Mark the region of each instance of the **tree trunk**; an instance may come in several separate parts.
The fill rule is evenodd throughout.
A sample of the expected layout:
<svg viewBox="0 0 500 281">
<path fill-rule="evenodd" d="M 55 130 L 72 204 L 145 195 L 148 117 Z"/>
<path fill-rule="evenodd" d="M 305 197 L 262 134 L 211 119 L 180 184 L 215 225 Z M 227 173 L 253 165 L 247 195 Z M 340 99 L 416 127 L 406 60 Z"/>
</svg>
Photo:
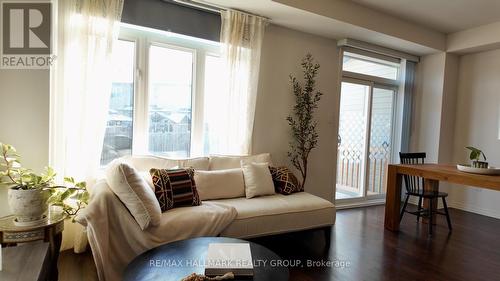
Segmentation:
<svg viewBox="0 0 500 281">
<path fill-rule="evenodd" d="M 307 178 L 307 168 L 308 162 L 307 164 L 307 159 L 303 159 L 303 170 L 302 177 L 303 179 L 301 185 L 301 189 L 304 189 L 306 180 Z"/>
</svg>

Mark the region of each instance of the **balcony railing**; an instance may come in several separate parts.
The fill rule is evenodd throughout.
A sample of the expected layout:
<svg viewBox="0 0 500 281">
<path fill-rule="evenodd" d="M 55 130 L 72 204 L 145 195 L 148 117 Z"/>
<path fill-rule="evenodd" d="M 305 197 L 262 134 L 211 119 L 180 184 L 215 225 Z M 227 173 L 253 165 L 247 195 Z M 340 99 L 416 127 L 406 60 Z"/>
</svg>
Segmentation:
<svg viewBox="0 0 500 281">
<path fill-rule="evenodd" d="M 348 146 L 339 146 L 338 151 L 337 174 L 337 187 L 339 191 L 345 191 L 349 193 L 359 193 L 361 187 L 363 175 L 362 163 L 363 163 L 362 150 Z M 368 195 L 379 194 L 385 193 L 386 171 L 390 158 L 390 148 L 388 144 L 384 144 L 380 146 L 373 146 L 369 148 L 370 153 L 368 159 L 369 163 L 367 177 L 367 188 Z"/>
</svg>

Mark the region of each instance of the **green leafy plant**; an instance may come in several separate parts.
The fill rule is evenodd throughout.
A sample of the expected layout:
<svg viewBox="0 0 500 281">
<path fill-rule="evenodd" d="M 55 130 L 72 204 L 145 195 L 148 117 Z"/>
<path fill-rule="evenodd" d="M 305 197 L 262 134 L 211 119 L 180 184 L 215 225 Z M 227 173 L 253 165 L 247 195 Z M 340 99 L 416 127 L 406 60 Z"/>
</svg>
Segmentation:
<svg viewBox="0 0 500 281">
<path fill-rule="evenodd" d="M 485 155 L 482 150 L 479 149 L 471 146 L 467 146 L 469 147 L 465 147 L 471 151 L 470 154 L 470 160 L 472 160 L 478 162 L 480 161 L 481 155 L 483 158 L 485 162 L 487 159 Z"/>
<path fill-rule="evenodd" d="M 53 206 L 58 206 L 62 208 L 63 212 L 70 216 L 74 216 L 83 208 L 88 204 L 89 194 L 86 188 L 86 182 L 76 182 L 73 177 L 64 177 L 64 185 L 59 185 L 55 184 L 56 172 L 50 167 L 46 167 L 43 173 L 38 174 L 29 169 L 22 167 L 21 162 L 21 158 L 14 147 L 10 145 L 0 143 L 0 186 L 6 186 L 13 189 L 49 191 L 49 195 L 47 203 Z"/>
<path fill-rule="evenodd" d="M 54 186 L 50 187 L 51 195 L 48 200 L 48 204 L 55 206 L 61 207 L 63 211 L 69 216 L 74 216 L 83 208 L 88 205 L 89 198 L 89 194 L 86 188 L 86 182 L 77 182 L 71 177 L 65 177 L 64 182 L 70 186 Z"/>
<path fill-rule="evenodd" d="M 314 111 L 318 106 L 322 93 L 316 90 L 316 78 L 320 65 L 315 63 L 311 54 L 307 54 L 301 63 L 303 70 L 304 84 L 302 85 L 295 76 L 290 75 L 290 80 L 296 103 L 293 108 L 293 116 L 288 116 L 286 119 L 290 125 L 293 139 L 289 144 L 290 148 L 288 156 L 294 167 L 300 171 L 302 178 L 301 186 L 304 187 L 307 178 L 308 166 L 308 158 L 311 151 L 317 146 L 318 136 L 316 129 L 317 123 L 314 119 Z"/>
<path fill-rule="evenodd" d="M 38 175 L 30 170 L 22 167 L 20 161 L 20 157 L 16 150 L 13 146 L 6 144 L 0 144 L 1 145 L 0 174 L 0 184 L 10 186 L 11 188 L 28 190 L 31 189 L 41 189 L 46 187 L 51 184 L 55 176 L 55 172 L 49 167 L 42 173 Z"/>
</svg>

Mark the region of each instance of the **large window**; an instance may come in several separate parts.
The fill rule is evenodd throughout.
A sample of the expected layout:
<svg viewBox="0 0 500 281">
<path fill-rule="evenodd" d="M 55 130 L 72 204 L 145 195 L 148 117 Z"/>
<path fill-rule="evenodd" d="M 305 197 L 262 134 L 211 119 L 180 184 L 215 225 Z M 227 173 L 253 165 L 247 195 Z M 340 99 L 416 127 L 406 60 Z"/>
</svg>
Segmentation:
<svg viewBox="0 0 500 281">
<path fill-rule="evenodd" d="M 188 157 L 190 153 L 191 135 L 193 64 L 194 52 L 190 50 L 181 50 L 166 46 L 158 46 L 152 45 L 149 51 L 149 150 L 150 154 L 155 154 L 164 155 L 170 157 Z"/>
<path fill-rule="evenodd" d="M 113 68 L 113 80 L 111 96 L 109 107 L 107 125 L 104 140 L 104 144 L 101 159 L 101 164 L 106 164 L 118 157 L 131 154 L 132 150 L 134 106 L 134 100 L 135 42 L 123 40 L 119 40 L 115 46 L 112 58 Z"/>
<path fill-rule="evenodd" d="M 220 92 L 224 90 L 220 84 L 220 77 L 224 77 L 224 68 L 223 63 L 218 56 L 212 55 L 207 55 L 205 59 L 205 78 L 204 91 L 205 95 L 204 102 L 204 120 L 203 129 L 204 141 L 203 154 L 208 155 L 211 153 L 218 153 L 221 149 L 222 144 L 219 143 L 217 136 L 224 133 L 224 128 L 215 126 L 218 124 L 224 124 L 223 119 L 227 115 L 223 114 L 220 114 L 221 110 L 227 110 L 228 101 L 221 100 L 220 96 L 226 96 Z"/>
<path fill-rule="evenodd" d="M 223 84 L 222 63 L 219 57 L 219 43 L 166 32 L 132 26 L 124 24 L 121 28 L 120 39 L 113 52 L 114 77 L 105 139 L 101 160 L 102 166 L 123 155 L 138 154 L 151 154 L 175 158 L 183 158 L 208 154 L 216 142 L 210 138 L 211 132 L 205 120 L 217 118 L 217 112 L 210 109 L 216 103 Z"/>
<path fill-rule="evenodd" d="M 343 72 L 350 72 L 379 77 L 394 80 L 398 80 L 399 68 L 399 62 L 392 59 L 388 60 L 379 59 L 365 55 L 357 54 L 353 52 L 349 52 L 345 51 L 343 57 Z"/>
</svg>

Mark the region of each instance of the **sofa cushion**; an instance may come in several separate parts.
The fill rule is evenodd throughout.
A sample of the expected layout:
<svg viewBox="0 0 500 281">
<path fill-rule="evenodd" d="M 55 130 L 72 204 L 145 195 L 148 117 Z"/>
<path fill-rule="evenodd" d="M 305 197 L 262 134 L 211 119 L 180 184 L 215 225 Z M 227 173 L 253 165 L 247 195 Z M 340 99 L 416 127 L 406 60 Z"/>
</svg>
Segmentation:
<svg viewBox="0 0 500 281">
<path fill-rule="evenodd" d="M 183 159 L 172 159 L 150 155 L 144 156 L 126 156 L 121 159 L 129 163 L 133 166 L 139 171 L 146 171 L 148 172 L 151 168 L 164 169 L 184 168 L 191 167 L 198 170 L 208 170 L 209 166 L 209 157 L 203 157 Z"/>
<path fill-rule="evenodd" d="M 276 192 L 281 194 L 288 195 L 297 192 L 301 192 L 305 190 L 301 187 L 300 183 L 295 176 L 287 167 L 283 166 L 284 167 L 271 167 L 269 168 L 271 172 L 272 177 Z"/>
<path fill-rule="evenodd" d="M 129 163 L 137 170 L 141 172 L 146 171 L 148 172 L 151 168 L 164 169 L 171 169 L 179 166 L 178 160 L 164 158 L 150 155 L 144 156 L 126 156 L 121 159 Z"/>
<path fill-rule="evenodd" d="M 158 225 L 160 221 L 161 211 L 160 207 L 153 191 L 143 178 L 132 166 L 118 159 L 112 162 L 106 169 L 106 177 L 109 187 L 127 208 L 139 225 L 142 230 L 146 229 L 151 225 Z"/>
<path fill-rule="evenodd" d="M 272 166 L 271 154 L 267 153 L 263 153 L 261 154 L 246 156 L 225 156 L 211 155 L 209 163 L 209 170 L 213 170 L 232 169 L 241 167 L 240 160 L 246 160 L 250 162 L 261 163 L 268 163 Z"/>
<path fill-rule="evenodd" d="M 245 195 L 247 199 L 252 198 L 258 196 L 274 194 L 274 186 L 269 168 L 268 163 L 258 163 L 250 162 L 252 163 L 245 162 L 248 160 L 241 160 L 241 166 L 243 173 L 245 185 Z"/>
<path fill-rule="evenodd" d="M 197 158 L 179 159 L 178 162 L 178 166 L 181 168 L 186 168 L 191 167 L 195 169 L 196 170 L 208 170 L 209 168 L 209 158 L 207 157 L 199 157 Z"/>
<path fill-rule="evenodd" d="M 152 168 L 150 172 L 155 190 L 155 194 L 158 201 L 163 212 L 176 207 L 187 206 L 196 206 L 200 205 L 199 195 L 198 195 L 194 178 L 194 169 L 190 168 L 169 170 L 163 169 L 158 169 Z"/>
<path fill-rule="evenodd" d="M 200 200 L 221 199 L 240 197 L 245 196 L 245 186 L 243 176 L 242 168 L 237 168 L 235 169 L 231 169 L 211 171 L 207 171 L 195 170 L 195 180 Z"/>
<path fill-rule="evenodd" d="M 223 204 L 236 208 L 238 214 L 236 218 L 221 234 L 221 236 L 240 238 L 246 238 L 276 234 L 322 227 L 333 225 L 335 221 L 335 207 L 331 202 L 306 192 L 302 192 L 289 195 L 278 194 L 253 198 L 252 199 L 240 198 L 217 200 L 210 201 Z"/>
</svg>

